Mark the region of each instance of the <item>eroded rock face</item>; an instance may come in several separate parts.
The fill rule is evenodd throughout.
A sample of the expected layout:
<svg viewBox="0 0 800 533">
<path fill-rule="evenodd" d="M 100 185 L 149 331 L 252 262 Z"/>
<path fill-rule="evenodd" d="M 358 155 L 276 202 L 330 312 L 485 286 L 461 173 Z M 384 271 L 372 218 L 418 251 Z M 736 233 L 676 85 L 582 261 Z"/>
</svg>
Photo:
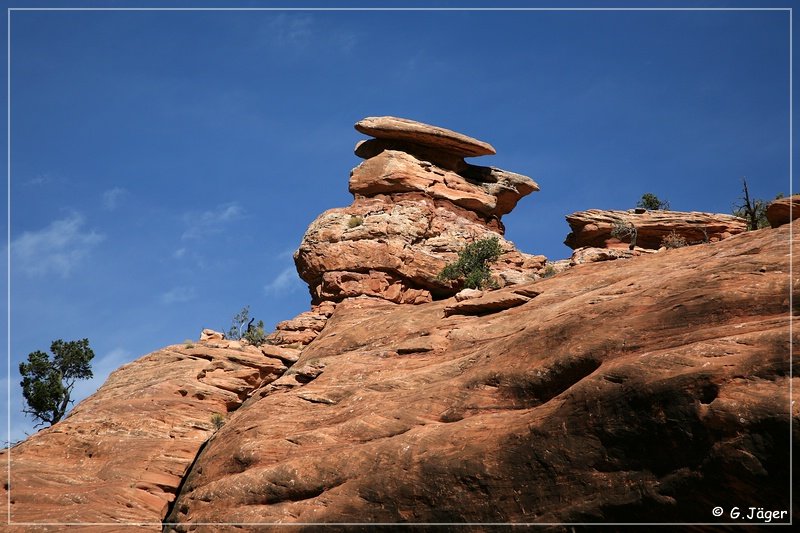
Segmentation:
<svg viewBox="0 0 800 533">
<path fill-rule="evenodd" d="M 786 224 L 800 217 L 800 195 L 794 195 L 789 197 L 775 200 L 768 205 L 766 211 L 766 216 L 771 226 L 775 228 L 781 225 Z"/>
<path fill-rule="evenodd" d="M 438 280 L 437 275 L 469 242 L 494 236 L 499 237 L 504 254 L 492 269 L 499 285 L 527 282 L 543 265 L 546 258 L 519 253 L 509 241 L 502 239 L 504 230 L 500 217 L 512 210 L 521 197 L 538 190 L 538 185 L 528 177 L 492 167 L 481 167 L 464 162 L 463 156 L 488 153 L 485 143 L 448 130 L 393 117 L 368 118 L 355 125 L 358 130 L 381 137 L 359 143 L 356 154 L 367 159 L 351 172 L 349 187 L 356 199 L 350 207 L 327 210 L 310 225 L 295 256 L 298 273 L 309 285 L 313 303 L 336 302 L 359 296 L 374 297 L 397 303 L 420 304 L 458 292 L 455 283 Z"/>
<path fill-rule="evenodd" d="M 465 164 L 460 173 L 442 168 L 402 151 L 386 149 L 362 163 L 351 172 L 349 189 L 356 197 L 363 196 L 367 197 L 383 194 L 419 192 L 435 199 L 448 200 L 456 205 L 483 215 L 500 217 L 513 209 L 520 198 L 540 189 L 534 182 L 525 176 L 489 167 L 481 167 Z"/>
<path fill-rule="evenodd" d="M 348 299 L 337 306 L 325 329 L 303 352 L 292 373 L 257 391 L 206 447 L 184 486 L 171 519 L 184 524 L 174 529 L 190 530 L 192 522 L 713 522 L 712 508 L 723 503 L 789 510 L 789 431 L 799 443 L 800 411 L 789 403 L 789 225 L 713 243 L 634 257 L 629 260 L 587 264 L 537 282 L 488 293 L 493 298 L 514 300 L 514 307 L 484 308 L 482 316 L 444 315 L 455 299 L 405 307 L 370 298 Z"/>
<path fill-rule="evenodd" d="M 86 523 L 159 522 L 164 518 L 184 475 L 202 446 L 215 431 L 211 418 L 214 413 L 227 417 L 245 401 L 251 391 L 279 377 L 288 368 L 282 359 L 265 356 L 259 349 L 214 337 L 193 345 L 173 345 L 145 356 L 116 370 L 96 393 L 83 401 L 62 421 L 33 435 L 10 450 L 0 451 L 0 466 L 5 477 L 9 456 L 11 460 L 11 522 L 77 522 Z M 0 497 L 2 508 L 7 504 L 9 481 L 7 479 Z M 27 525 L 19 531 L 31 530 Z"/>
<path fill-rule="evenodd" d="M 276 326 L 276 330 L 267 337 L 267 343 L 262 349 L 266 355 L 271 355 L 267 347 L 277 347 L 283 350 L 296 350 L 297 352 L 314 340 L 324 328 L 336 305 L 333 301 L 323 301 L 322 303 L 312 306 L 311 310 L 301 313 L 292 319 L 281 322 Z M 298 360 L 296 355 L 294 361 Z"/>
<path fill-rule="evenodd" d="M 620 248 L 629 247 L 630 237 L 622 239 L 612 236 L 612 231 L 616 223 L 620 222 L 630 224 L 636 228 L 637 234 L 635 245 L 643 248 L 658 249 L 662 246 L 662 240 L 673 232 L 684 239 L 688 245 L 709 242 L 715 242 L 747 230 L 746 221 L 732 215 L 700 212 L 657 211 L 635 210 L 627 211 L 590 209 L 585 211 L 576 212 L 565 216 L 571 230 L 564 243 L 574 249 L 583 247 Z"/>
<path fill-rule="evenodd" d="M 498 236 L 498 226 L 485 223 L 472 212 L 419 194 L 415 197 L 384 198 L 359 198 L 350 207 L 327 210 L 310 225 L 294 258 L 300 275 L 309 285 L 314 302 L 342 300 L 363 295 L 376 297 L 397 303 L 423 303 L 458 291 L 451 282 L 439 280 L 437 276 L 447 263 L 455 260 L 459 251 L 469 242 L 494 236 L 499 237 L 504 253 L 494 267 L 499 279 L 517 280 L 527 268 L 532 272 L 544 265 L 544 256 L 531 256 L 518 252 L 512 243 Z"/>
</svg>

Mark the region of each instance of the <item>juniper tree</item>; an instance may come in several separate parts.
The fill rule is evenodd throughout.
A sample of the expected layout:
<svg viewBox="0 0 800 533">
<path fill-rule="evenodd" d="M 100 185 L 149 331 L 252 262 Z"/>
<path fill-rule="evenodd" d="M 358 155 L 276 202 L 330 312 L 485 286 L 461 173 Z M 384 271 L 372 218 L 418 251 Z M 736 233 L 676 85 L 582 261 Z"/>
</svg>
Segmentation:
<svg viewBox="0 0 800 533">
<path fill-rule="evenodd" d="M 53 355 L 52 359 L 44 352 L 38 350 L 29 354 L 27 363 L 20 363 L 19 368 L 22 378 L 21 385 L 26 406 L 22 411 L 40 421 L 36 426 L 47 424 L 53 425 L 63 418 L 70 403 L 72 403 L 71 394 L 76 381 L 80 379 L 89 379 L 93 377 L 90 361 L 95 357 L 87 339 L 66 342 L 60 339 L 52 342 L 50 350 Z"/>
</svg>

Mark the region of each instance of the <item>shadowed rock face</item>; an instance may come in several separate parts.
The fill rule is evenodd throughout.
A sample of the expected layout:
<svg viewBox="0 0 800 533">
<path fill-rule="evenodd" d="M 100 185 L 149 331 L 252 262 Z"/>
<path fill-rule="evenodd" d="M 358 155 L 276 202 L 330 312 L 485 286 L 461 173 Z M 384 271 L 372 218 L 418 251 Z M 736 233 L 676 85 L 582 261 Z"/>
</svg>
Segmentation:
<svg viewBox="0 0 800 533">
<path fill-rule="evenodd" d="M 611 234 L 615 224 L 620 222 L 632 225 L 637 230 L 636 246 L 644 248 L 657 249 L 662 246 L 662 240 L 673 232 L 684 239 L 687 244 L 697 244 L 705 242 L 715 242 L 746 231 L 747 227 L 746 221 L 731 215 L 699 212 L 653 211 L 636 212 L 630 211 L 591 209 L 570 214 L 565 217 L 571 230 L 564 243 L 574 249 L 585 247 L 627 247 L 630 239 L 623 243 Z"/>
<path fill-rule="evenodd" d="M 479 315 L 446 313 L 454 299 L 407 307 L 360 297 L 339 303 L 320 335 L 303 351 L 295 371 L 256 391 L 204 449 L 178 498 L 171 521 L 192 522 L 711 522 L 714 505 L 743 505 L 788 510 L 790 420 L 800 421 L 797 407 L 789 413 L 789 226 L 733 236 L 724 241 L 636 257 L 623 262 L 586 264 L 526 286 L 510 287 L 463 303 L 491 297 Z"/>
</svg>

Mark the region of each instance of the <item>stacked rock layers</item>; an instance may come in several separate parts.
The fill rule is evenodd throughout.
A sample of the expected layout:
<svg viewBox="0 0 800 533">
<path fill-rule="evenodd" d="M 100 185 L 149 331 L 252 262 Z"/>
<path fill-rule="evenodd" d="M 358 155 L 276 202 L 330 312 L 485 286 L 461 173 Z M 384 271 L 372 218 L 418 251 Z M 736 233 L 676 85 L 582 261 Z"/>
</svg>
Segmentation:
<svg viewBox="0 0 800 533">
<path fill-rule="evenodd" d="M 585 247 L 610 248 L 628 248 L 629 244 L 612 235 L 615 225 L 621 224 L 636 228 L 636 246 L 645 249 L 658 250 L 662 245 L 662 239 L 673 233 L 685 240 L 687 244 L 697 244 L 705 242 L 715 242 L 746 231 L 747 227 L 744 220 L 733 215 L 701 212 L 653 211 L 638 209 L 625 211 L 592 209 L 571 214 L 565 217 L 572 231 L 565 240 L 566 245 L 574 249 Z"/>
<path fill-rule="evenodd" d="M 395 117 L 369 117 L 357 123 L 355 129 L 376 138 L 360 142 L 354 153 L 366 160 L 350 172 L 349 189 L 356 199 L 349 207 L 327 210 L 310 225 L 295 256 L 295 262 L 300 275 L 309 285 L 313 303 L 338 302 L 351 297 L 368 296 L 399 303 L 421 303 L 454 294 L 458 288 L 454 283 L 437 279 L 437 274 L 469 243 L 492 236 L 500 238 L 503 254 L 493 268 L 493 275 L 500 285 L 526 282 L 543 267 L 546 258 L 519 253 L 512 243 L 503 239 L 502 215 L 509 213 L 523 196 L 540 189 L 529 177 L 495 168 L 478 166 L 464 162 L 464 157 L 495 154 L 494 148 L 489 144 L 449 130 Z"/>
</svg>

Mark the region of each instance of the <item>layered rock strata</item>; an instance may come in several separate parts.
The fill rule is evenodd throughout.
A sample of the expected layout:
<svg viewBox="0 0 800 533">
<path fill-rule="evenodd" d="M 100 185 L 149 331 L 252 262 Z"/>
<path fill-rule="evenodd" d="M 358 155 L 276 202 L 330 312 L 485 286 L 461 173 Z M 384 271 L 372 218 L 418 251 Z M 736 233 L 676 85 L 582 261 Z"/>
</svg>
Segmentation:
<svg viewBox="0 0 800 533">
<path fill-rule="evenodd" d="M 773 201 L 767 206 L 766 215 L 771 227 L 775 228 L 781 225 L 786 224 L 800 217 L 800 195 L 794 195 L 789 197 L 778 199 Z"/>
<path fill-rule="evenodd" d="M 328 319 L 334 311 L 336 303 L 328 301 L 324 301 L 319 304 L 312 306 L 311 310 L 301 313 L 292 319 L 280 322 L 273 333 L 267 336 L 268 345 L 279 347 L 285 350 L 300 350 L 314 340 L 324 328 Z"/>
<path fill-rule="evenodd" d="M 628 210 L 607 210 L 591 209 L 573 213 L 565 217 L 572 231 L 564 241 L 566 245 L 574 249 L 585 247 L 614 248 L 628 248 L 631 244 L 631 237 L 622 238 L 612 235 L 615 225 L 622 224 L 635 228 L 636 232 L 635 246 L 650 249 L 661 249 L 663 239 L 673 233 L 688 244 L 698 244 L 708 242 L 715 242 L 743 232 L 747 229 L 746 221 L 732 215 L 700 212 L 650 211 L 642 209 Z"/>
<path fill-rule="evenodd" d="M 419 305 L 399 306 L 375 299 L 348 299 L 337 306 L 324 331 L 304 350 L 292 376 L 286 375 L 252 396 L 202 453 L 178 497 L 169 529 L 188 532 L 200 523 L 302 523 L 300 531 L 316 531 L 310 523 L 465 522 L 716 523 L 712 510 L 717 505 L 790 509 L 790 431 L 800 443 L 800 411 L 789 396 L 789 226 L 746 234 L 719 242 L 616 262 L 589 264 L 534 283 Z M 789 522 L 786 514 L 772 522 Z M 233 532 L 239 526 L 217 526 Z"/>
<path fill-rule="evenodd" d="M 355 199 L 349 207 L 327 210 L 310 225 L 295 256 L 298 273 L 309 285 L 313 304 L 328 301 L 337 302 L 356 296 L 370 296 L 397 303 L 422 303 L 453 294 L 459 289 L 454 283 L 437 279 L 438 274 L 467 243 L 493 236 L 500 238 L 503 255 L 493 268 L 499 285 L 525 282 L 543 266 L 545 257 L 523 254 L 502 237 L 504 230 L 501 217 L 511 211 L 519 199 L 539 188 L 529 177 L 491 167 L 483 167 L 465 163 L 463 156 L 495 153 L 491 145 L 448 130 L 393 117 L 372 117 L 359 122 L 355 128 L 380 138 L 359 143 L 355 153 L 366 160 L 351 172 L 349 188 Z"/>
<path fill-rule="evenodd" d="M 202 447 L 215 432 L 212 415 L 228 420 L 253 390 L 276 379 L 287 370 L 287 362 L 276 356 L 267 356 L 259 349 L 234 341 L 226 341 L 210 330 L 203 335 L 207 340 L 193 344 L 170 346 L 147 355 L 116 370 L 96 393 L 83 401 L 62 421 L 33 435 L 10 450 L 0 451 L 0 467 L 4 475 L 11 460 L 11 478 L 6 480 L 0 495 L 0 506 L 5 507 L 9 499 L 11 523 L 31 523 L 18 530 L 31 530 L 36 522 L 79 523 L 104 523 L 97 531 L 113 530 L 112 524 L 147 522 L 161 523 L 187 471 Z"/>
</svg>

